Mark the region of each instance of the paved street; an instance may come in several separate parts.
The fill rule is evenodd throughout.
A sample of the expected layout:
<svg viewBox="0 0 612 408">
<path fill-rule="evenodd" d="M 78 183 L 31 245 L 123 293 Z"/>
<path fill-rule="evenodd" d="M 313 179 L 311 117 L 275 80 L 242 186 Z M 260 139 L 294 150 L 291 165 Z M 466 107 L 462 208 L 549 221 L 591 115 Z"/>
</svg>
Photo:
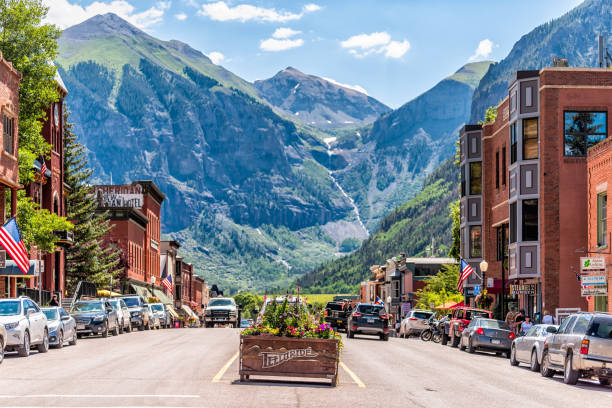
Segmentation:
<svg viewBox="0 0 612 408">
<path fill-rule="evenodd" d="M 299 385 L 275 381 L 240 383 L 238 379 L 238 329 L 173 329 L 150 332 L 137 332 L 104 339 L 100 338 L 81 339 L 77 346 L 42 354 L 35 352 L 27 359 L 9 354 L 0 368 L 0 406 L 140 406 L 231 407 L 322 407 L 332 406 L 353 407 L 463 407 L 484 405 L 492 407 L 612 407 L 612 388 L 582 381 L 576 386 L 566 386 L 560 377 L 546 379 L 524 367 L 512 368 L 507 359 L 485 354 L 472 355 L 432 343 L 394 338 L 387 343 L 368 338 L 345 339 L 339 385 L 336 389 L 311 382 Z"/>
</svg>

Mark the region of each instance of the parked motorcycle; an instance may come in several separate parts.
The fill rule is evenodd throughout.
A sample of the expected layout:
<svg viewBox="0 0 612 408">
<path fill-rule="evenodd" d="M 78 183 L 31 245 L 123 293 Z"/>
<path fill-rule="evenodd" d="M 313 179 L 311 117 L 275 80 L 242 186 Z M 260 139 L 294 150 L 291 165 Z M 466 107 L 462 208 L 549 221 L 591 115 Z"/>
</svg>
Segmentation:
<svg viewBox="0 0 612 408">
<path fill-rule="evenodd" d="M 421 332 L 421 340 L 426 341 L 432 341 L 435 343 L 439 343 L 441 340 L 443 326 L 446 321 L 446 317 L 439 320 L 430 319 L 428 323 L 429 327 Z"/>
</svg>

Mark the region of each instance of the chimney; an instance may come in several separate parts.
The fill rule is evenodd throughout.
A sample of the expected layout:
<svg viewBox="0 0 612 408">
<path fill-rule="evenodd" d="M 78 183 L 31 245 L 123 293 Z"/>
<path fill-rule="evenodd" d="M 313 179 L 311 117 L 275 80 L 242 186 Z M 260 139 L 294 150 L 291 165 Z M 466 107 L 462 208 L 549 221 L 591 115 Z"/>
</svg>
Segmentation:
<svg viewBox="0 0 612 408">
<path fill-rule="evenodd" d="M 569 67 L 568 59 L 567 58 L 553 57 L 553 67 Z"/>
</svg>

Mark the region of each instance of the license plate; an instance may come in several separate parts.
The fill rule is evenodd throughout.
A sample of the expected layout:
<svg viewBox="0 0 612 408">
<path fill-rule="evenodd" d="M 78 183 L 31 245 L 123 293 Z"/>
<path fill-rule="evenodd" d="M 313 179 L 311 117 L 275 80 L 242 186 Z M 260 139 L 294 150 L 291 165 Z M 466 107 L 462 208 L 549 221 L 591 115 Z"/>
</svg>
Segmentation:
<svg viewBox="0 0 612 408">
<path fill-rule="evenodd" d="M 83 330 L 85 329 L 85 325 L 83 324 L 78 324 L 77 326 L 77 330 Z"/>
<path fill-rule="evenodd" d="M 373 324 L 375 321 L 375 319 L 367 319 L 367 321 L 369 324 Z"/>
<path fill-rule="evenodd" d="M 501 343 L 500 340 L 494 339 L 492 339 L 491 342 L 492 344 L 496 344 L 497 345 Z"/>
<path fill-rule="evenodd" d="M 337 323 L 342 323 L 342 320 L 337 320 Z"/>
</svg>

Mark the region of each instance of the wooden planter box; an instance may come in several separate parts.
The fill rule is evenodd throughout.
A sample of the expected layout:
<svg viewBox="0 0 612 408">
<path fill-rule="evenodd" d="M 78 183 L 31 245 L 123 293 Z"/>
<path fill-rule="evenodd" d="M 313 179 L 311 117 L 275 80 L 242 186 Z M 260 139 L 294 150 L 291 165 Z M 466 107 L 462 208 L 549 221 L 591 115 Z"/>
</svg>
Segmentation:
<svg viewBox="0 0 612 408">
<path fill-rule="evenodd" d="M 294 338 L 270 336 L 240 336 L 240 359 L 239 372 L 241 381 L 249 380 L 250 375 L 267 376 L 320 378 L 330 379 L 332 387 L 337 385 L 339 350 L 339 342 L 335 339 Z"/>
</svg>

